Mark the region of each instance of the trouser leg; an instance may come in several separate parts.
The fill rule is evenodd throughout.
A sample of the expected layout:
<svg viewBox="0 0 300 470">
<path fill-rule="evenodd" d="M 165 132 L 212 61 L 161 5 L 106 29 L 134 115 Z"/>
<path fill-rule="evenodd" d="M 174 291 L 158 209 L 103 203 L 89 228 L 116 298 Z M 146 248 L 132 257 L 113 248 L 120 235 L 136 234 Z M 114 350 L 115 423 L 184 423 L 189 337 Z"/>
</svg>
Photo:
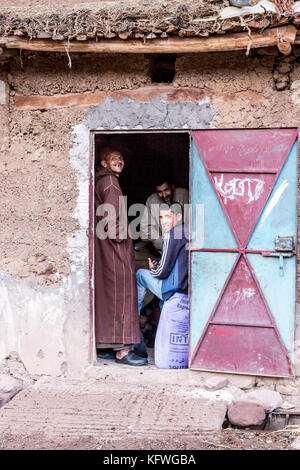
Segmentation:
<svg viewBox="0 0 300 470">
<path fill-rule="evenodd" d="M 148 289 L 156 296 L 162 301 L 162 280 L 154 278 L 149 270 L 143 269 L 138 270 L 136 275 L 137 277 L 138 304 L 139 314 L 140 314 L 141 309 L 143 302 L 147 289 Z"/>
<path fill-rule="evenodd" d="M 154 295 L 155 295 L 162 300 L 162 296 L 161 289 L 162 281 L 157 279 L 153 277 L 149 270 L 144 269 L 140 269 L 137 273 L 137 279 L 138 301 L 138 309 L 140 314 L 143 303 L 144 298 L 148 288 Z M 140 331 L 140 343 L 135 345 L 134 346 L 134 350 L 138 353 L 142 355 L 146 355 L 147 351 L 146 345 L 144 339 L 143 333 Z"/>
</svg>

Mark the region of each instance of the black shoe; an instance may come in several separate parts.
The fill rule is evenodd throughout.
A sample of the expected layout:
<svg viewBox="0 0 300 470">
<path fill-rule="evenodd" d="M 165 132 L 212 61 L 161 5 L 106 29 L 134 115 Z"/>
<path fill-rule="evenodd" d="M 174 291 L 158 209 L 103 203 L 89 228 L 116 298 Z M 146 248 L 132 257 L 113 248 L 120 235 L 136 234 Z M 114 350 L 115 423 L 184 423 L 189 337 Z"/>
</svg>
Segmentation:
<svg viewBox="0 0 300 470">
<path fill-rule="evenodd" d="M 148 360 L 137 355 L 131 350 L 132 351 L 129 351 L 127 355 L 126 355 L 121 359 L 116 358 L 116 362 L 118 363 L 125 364 L 133 366 L 142 366 L 147 364 L 148 362 Z"/>
<path fill-rule="evenodd" d="M 97 357 L 103 359 L 115 359 L 116 357 L 116 352 L 114 350 L 110 349 L 98 349 L 97 352 Z"/>
<path fill-rule="evenodd" d="M 144 358 L 148 358 L 148 354 L 147 351 L 136 349 L 138 348 L 134 348 L 133 351 L 137 356 Z"/>
</svg>

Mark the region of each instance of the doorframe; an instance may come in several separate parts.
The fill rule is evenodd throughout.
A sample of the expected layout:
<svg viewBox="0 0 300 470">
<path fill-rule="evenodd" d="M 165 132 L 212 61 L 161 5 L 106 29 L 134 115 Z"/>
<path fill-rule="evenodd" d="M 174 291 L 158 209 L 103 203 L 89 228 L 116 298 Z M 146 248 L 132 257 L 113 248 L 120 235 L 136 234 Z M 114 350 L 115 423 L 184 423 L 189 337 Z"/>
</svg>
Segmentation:
<svg viewBox="0 0 300 470">
<path fill-rule="evenodd" d="M 189 167 L 188 171 L 189 189 L 189 205 L 190 203 L 190 192 L 191 170 L 191 133 L 194 129 L 138 129 L 98 130 L 89 129 L 89 156 L 88 169 L 89 191 L 89 225 L 87 230 L 89 258 L 89 298 L 90 320 L 89 360 L 91 365 L 96 365 L 97 361 L 95 334 L 95 295 L 94 270 L 95 266 L 94 259 L 94 220 L 95 222 L 94 206 L 95 158 L 95 136 L 99 134 L 103 135 L 134 134 L 188 134 L 189 138 L 189 154 L 188 163 Z M 189 251 L 189 276 L 190 274 L 190 249 Z M 190 288 L 190 281 L 189 283 L 189 290 Z M 191 220 L 189 222 L 191 226 Z"/>
</svg>

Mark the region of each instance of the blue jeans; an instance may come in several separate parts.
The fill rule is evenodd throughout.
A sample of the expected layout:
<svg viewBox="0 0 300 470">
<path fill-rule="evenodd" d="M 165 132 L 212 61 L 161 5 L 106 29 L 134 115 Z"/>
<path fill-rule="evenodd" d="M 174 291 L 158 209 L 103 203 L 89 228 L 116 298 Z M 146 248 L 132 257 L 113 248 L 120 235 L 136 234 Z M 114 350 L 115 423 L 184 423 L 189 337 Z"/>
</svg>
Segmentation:
<svg viewBox="0 0 300 470">
<path fill-rule="evenodd" d="M 161 300 L 160 304 L 160 308 L 162 308 L 163 301 L 162 296 L 162 280 L 154 278 L 150 271 L 146 269 L 139 269 L 136 274 L 137 278 L 138 307 L 139 315 L 140 315 L 141 310 L 143 302 L 147 289 L 149 290 L 157 297 Z M 140 332 L 140 344 L 134 345 L 134 349 L 142 353 L 148 352 L 145 344 L 144 339 L 142 332 Z"/>
<path fill-rule="evenodd" d="M 162 280 L 156 278 L 152 276 L 150 270 L 144 269 L 139 269 L 136 274 L 137 278 L 138 305 L 139 314 L 140 314 L 143 302 L 147 289 L 151 291 L 155 296 L 162 300 Z"/>
</svg>

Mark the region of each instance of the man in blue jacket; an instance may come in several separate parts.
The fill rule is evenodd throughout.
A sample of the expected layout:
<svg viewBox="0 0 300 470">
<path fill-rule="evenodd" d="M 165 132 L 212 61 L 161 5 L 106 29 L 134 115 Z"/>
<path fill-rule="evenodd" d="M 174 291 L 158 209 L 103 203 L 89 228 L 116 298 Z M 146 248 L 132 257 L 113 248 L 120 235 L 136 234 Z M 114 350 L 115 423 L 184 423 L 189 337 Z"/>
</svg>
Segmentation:
<svg viewBox="0 0 300 470">
<path fill-rule="evenodd" d="M 162 253 L 159 260 L 148 259 L 149 265 L 149 270 L 145 269 L 141 269 L 137 271 L 138 301 L 139 314 L 141 309 L 144 297 L 147 289 L 163 301 L 167 300 L 176 292 L 188 294 L 188 251 L 187 247 L 188 239 L 185 232 L 185 227 L 182 221 L 182 207 L 177 203 L 170 204 L 162 203 L 159 208 L 159 217 L 163 235 Z"/>
</svg>

